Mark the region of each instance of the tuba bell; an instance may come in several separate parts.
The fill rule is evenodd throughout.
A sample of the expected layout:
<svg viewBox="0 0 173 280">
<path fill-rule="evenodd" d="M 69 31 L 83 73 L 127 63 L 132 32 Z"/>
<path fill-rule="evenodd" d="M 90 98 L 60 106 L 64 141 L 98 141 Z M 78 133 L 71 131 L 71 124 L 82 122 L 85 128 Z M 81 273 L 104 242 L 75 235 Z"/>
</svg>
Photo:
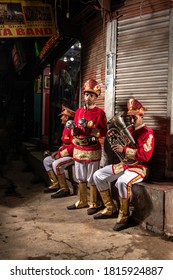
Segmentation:
<svg viewBox="0 0 173 280">
<path fill-rule="evenodd" d="M 119 113 L 111 118 L 108 122 L 111 126 L 111 127 L 107 132 L 107 139 L 110 145 L 121 144 L 119 145 L 125 146 L 130 145 L 135 148 L 135 141 L 130 132 L 128 129 L 128 128 L 133 125 L 127 126 L 126 125 L 122 116 L 123 114 L 123 112 L 119 112 Z M 135 164 L 133 163 L 137 162 L 132 159 L 127 159 L 123 153 L 116 152 L 114 151 L 120 160 L 121 161 L 126 164 Z"/>
</svg>

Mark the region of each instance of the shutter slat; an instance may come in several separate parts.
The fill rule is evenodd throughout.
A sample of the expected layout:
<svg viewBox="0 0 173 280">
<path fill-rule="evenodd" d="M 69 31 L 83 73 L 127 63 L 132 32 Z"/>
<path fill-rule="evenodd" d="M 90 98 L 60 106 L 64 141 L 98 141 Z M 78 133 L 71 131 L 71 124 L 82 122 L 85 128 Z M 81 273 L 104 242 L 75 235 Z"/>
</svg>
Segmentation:
<svg viewBox="0 0 173 280">
<path fill-rule="evenodd" d="M 144 120 L 145 123 L 154 130 L 156 139 L 155 151 L 153 157 L 153 161 L 156 161 L 160 168 L 162 169 L 159 175 L 163 175 L 166 164 L 166 141 L 168 132 L 167 119 L 167 106 L 168 84 L 168 65 L 169 33 L 169 9 L 160 12 L 156 12 L 140 16 L 130 18 L 122 20 L 118 20 L 117 27 L 117 52 L 116 65 L 115 88 L 116 97 L 115 106 L 115 113 L 126 109 L 126 103 L 129 98 L 133 97 L 139 100 L 147 109 Z"/>
</svg>

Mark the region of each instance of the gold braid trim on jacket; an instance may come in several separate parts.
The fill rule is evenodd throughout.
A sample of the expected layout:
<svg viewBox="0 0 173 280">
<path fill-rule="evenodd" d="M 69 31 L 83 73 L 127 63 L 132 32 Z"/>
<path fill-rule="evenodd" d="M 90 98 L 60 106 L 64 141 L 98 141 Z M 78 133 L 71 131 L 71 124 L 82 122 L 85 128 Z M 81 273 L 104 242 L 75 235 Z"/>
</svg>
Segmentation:
<svg viewBox="0 0 173 280">
<path fill-rule="evenodd" d="M 93 150 L 91 151 L 81 150 L 74 148 L 73 155 L 73 156 L 75 159 L 84 160 L 99 161 L 101 158 L 101 150 L 97 150 L 93 151 Z"/>
<path fill-rule="evenodd" d="M 60 151 L 61 158 L 62 157 L 69 156 L 68 150 L 66 149 L 62 150 L 64 151 Z"/>
<path fill-rule="evenodd" d="M 128 159 L 135 159 L 136 149 L 133 149 L 128 147 L 126 150 L 125 157 Z"/>
</svg>

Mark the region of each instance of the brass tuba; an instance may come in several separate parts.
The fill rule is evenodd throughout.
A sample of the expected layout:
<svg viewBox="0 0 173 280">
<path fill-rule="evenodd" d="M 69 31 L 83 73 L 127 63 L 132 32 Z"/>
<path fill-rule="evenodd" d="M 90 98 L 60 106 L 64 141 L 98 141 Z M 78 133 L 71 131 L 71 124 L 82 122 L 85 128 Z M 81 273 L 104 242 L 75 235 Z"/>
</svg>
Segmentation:
<svg viewBox="0 0 173 280">
<path fill-rule="evenodd" d="M 128 129 L 131 125 L 127 127 L 122 116 L 123 114 L 123 112 L 119 112 L 119 113 L 111 118 L 108 122 L 111 126 L 111 127 L 107 132 L 107 139 L 111 146 L 115 144 L 119 144 L 123 146 L 125 146 L 130 145 L 135 148 L 135 141 Z M 116 152 L 114 151 L 120 160 L 121 161 L 126 164 L 132 164 L 136 162 L 132 159 L 127 159 L 124 155 L 123 153 Z"/>
</svg>

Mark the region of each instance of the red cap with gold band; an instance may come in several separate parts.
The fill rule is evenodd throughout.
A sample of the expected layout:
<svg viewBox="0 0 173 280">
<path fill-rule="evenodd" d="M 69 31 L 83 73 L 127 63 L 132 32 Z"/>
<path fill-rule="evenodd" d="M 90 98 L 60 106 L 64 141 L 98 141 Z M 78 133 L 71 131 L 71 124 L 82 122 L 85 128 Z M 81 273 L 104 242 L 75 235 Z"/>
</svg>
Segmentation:
<svg viewBox="0 0 173 280">
<path fill-rule="evenodd" d="M 91 92 L 96 94 L 98 97 L 101 93 L 101 88 L 97 81 L 94 80 L 94 79 L 90 79 L 86 81 L 83 87 L 83 93 L 87 92 Z"/>
<path fill-rule="evenodd" d="M 62 106 L 62 112 L 58 115 L 60 116 L 65 115 L 71 117 L 69 118 L 74 118 L 75 112 L 67 107 L 66 108 L 63 104 Z"/>
<path fill-rule="evenodd" d="M 127 115 L 142 115 L 142 116 L 144 115 L 144 111 L 146 110 L 144 106 L 136 99 L 134 98 L 130 98 L 127 103 L 127 106 L 128 110 Z"/>
</svg>

